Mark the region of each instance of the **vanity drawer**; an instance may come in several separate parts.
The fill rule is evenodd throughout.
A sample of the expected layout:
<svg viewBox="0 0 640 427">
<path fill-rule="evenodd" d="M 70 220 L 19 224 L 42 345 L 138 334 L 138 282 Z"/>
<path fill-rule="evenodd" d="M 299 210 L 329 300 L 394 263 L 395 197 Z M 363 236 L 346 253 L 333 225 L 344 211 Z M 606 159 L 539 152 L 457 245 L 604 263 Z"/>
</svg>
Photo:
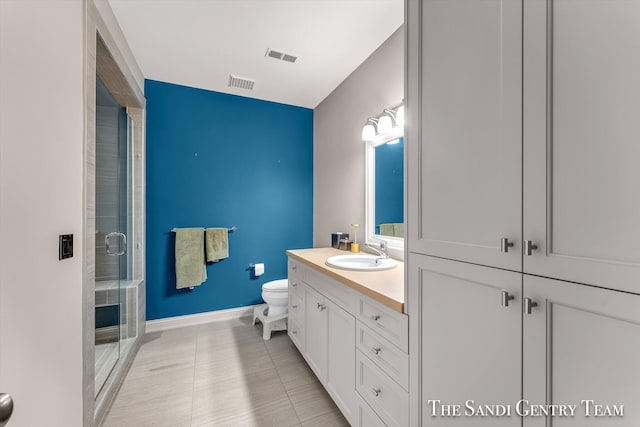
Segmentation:
<svg viewBox="0 0 640 427">
<path fill-rule="evenodd" d="M 296 320 L 300 324 L 304 321 L 304 310 L 305 306 L 304 299 L 304 293 L 301 289 L 297 292 L 290 292 L 289 295 L 288 318 Z"/>
<path fill-rule="evenodd" d="M 305 336 L 304 329 L 298 321 L 294 318 L 289 317 L 288 320 L 287 329 L 287 333 L 302 355 L 304 354 L 305 348 Z"/>
<path fill-rule="evenodd" d="M 350 314 L 354 315 L 356 306 L 357 296 L 356 292 L 347 286 L 319 272 L 312 269 L 306 269 L 305 274 L 305 283 L 327 297 Z"/>
<path fill-rule="evenodd" d="M 304 280 L 304 266 L 299 262 L 290 258 L 288 260 L 288 278 L 290 279 L 295 277 L 297 279 L 301 281 Z"/>
<path fill-rule="evenodd" d="M 357 396 L 357 404 L 356 423 L 356 427 L 386 427 L 386 425 L 360 396 Z"/>
<path fill-rule="evenodd" d="M 356 324 L 356 345 L 359 350 L 368 357 L 380 368 L 401 386 L 408 391 L 409 365 L 409 359 L 408 355 L 384 338 L 359 321 Z"/>
<path fill-rule="evenodd" d="M 357 318 L 363 323 L 395 345 L 406 353 L 408 353 L 408 316 L 385 306 L 365 296 L 358 297 Z"/>
<path fill-rule="evenodd" d="M 304 296 L 304 286 L 305 286 L 302 280 L 296 275 L 291 276 L 291 274 L 288 278 L 288 291 L 290 295 L 295 294 L 302 297 Z"/>
<path fill-rule="evenodd" d="M 408 425 L 409 407 L 408 393 L 358 350 L 356 352 L 356 389 L 360 395 L 378 415 L 387 426 L 398 427 L 404 427 Z"/>
</svg>

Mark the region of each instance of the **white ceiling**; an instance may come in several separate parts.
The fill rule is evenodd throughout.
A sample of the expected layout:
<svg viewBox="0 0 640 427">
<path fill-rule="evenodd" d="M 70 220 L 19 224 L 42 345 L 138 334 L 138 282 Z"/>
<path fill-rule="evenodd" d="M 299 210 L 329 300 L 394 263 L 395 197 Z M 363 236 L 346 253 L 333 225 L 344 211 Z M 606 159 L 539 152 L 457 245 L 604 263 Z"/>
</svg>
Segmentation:
<svg viewBox="0 0 640 427">
<path fill-rule="evenodd" d="M 299 106 L 314 108 L 328 95 L 404 22 L 403 0 L 109 0 L 116 17 L 146 78 Z M 229 74 L 255 79 L 253 90 L 228 87 Z M 294 64 L 265 56 L 268 48 L 299 56 Z"/>
</svg>

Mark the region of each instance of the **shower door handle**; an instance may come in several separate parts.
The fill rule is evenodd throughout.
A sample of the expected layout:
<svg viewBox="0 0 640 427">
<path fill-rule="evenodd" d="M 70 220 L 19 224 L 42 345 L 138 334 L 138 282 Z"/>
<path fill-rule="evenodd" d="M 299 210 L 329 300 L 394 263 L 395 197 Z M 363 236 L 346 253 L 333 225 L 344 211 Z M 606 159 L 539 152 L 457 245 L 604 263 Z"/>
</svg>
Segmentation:
<svg viewBox="0 0 640 427">
<path fill-rule="evenodd" d="M 13 409 L 13 401 L 10 395 L 5 393 L 0 393 L 0 427 L 2 427 L 6 425 L 11 417 Z"/>
<path fill-rule="evenodd" d="M 110 232 L 105 237 L 105 245 L 107 254 L 113 256 L 120 256 L 126 254 L 126 249 L 127 243 L 125 234 L 120 232 Z M 121 250 L 117 252 L 112 252 L 110 247 L 111 237 L 119 237 L 122 241 Z"/>
</svg>

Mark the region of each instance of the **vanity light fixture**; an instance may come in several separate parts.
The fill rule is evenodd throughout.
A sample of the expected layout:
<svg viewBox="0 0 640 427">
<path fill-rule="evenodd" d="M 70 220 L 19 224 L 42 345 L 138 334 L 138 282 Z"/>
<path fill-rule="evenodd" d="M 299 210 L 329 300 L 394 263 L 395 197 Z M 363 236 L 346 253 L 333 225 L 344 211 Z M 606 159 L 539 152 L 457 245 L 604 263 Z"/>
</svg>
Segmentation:
<svg viewBox="0 0 640 427">
<path fill-rule="evenodd" d="M 405 113 L 403 104 L 400 104 L 399 106 L 385 110 L 381 116 L 374 118 L 369 118 L 363 128 L 362 133 L 362 141 L 370 141 L 376 138 L 376 136 L 388 134 L 392 132 L 394 128 L 400 128 L 404 126 L 404 121 Z"/>
<path fill-rule="evenodd" d="M 390 132 L 392 130 L 393 126 L 391 117 L 387 114 L 383 114 L 379 119 L 378 124 L 378 130 L 379 134 L 386 134 Z M 385 110 L 385 112 L 389 112 L 391 110 Z"/>
<path fill-rule="evenodd" d="M 376 129 L 375 125 L 377 124 L 378 120 L 373 118 L 369 118 L 364 126 L 362 130 L 362 140 L 365 141 L 373 140 L 375 138 L 376 134 Z"/>
</svg>

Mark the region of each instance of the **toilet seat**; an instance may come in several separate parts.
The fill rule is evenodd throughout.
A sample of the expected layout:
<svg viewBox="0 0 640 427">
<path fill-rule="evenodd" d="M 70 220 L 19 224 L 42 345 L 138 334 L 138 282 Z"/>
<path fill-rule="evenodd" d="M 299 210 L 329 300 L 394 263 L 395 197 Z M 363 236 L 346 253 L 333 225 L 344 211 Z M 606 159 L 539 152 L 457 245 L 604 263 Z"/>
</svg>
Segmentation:
<svg viewBox="0 0 640 427">
<path fill-rule="evenodd" d="M 269 282 L 265 283 L 262 287 L 263 291 L 276 292 L 287 292 L 288 290 L 288 279 L 278 279 L 280 280 L 276 280 Z"/>
</svg>

